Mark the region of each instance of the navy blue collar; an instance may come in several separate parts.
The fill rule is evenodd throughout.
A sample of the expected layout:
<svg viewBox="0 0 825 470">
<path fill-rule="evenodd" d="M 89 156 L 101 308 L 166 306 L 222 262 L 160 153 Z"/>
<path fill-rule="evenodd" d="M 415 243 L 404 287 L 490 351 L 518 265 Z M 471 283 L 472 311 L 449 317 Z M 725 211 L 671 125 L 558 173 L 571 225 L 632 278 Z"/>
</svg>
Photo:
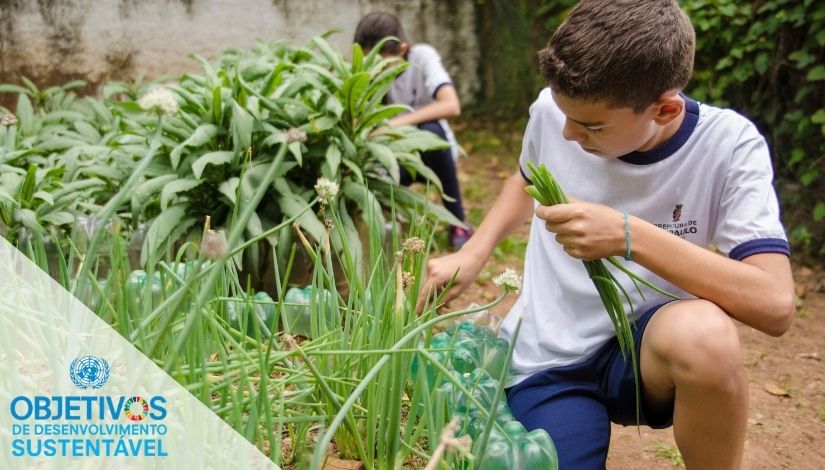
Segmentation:
<svg viewBox="0 0 825 470">
<path fill-rule="evenodd" d="M 685 116 L 679 128 L 673 136 L 665 143 L 651 150 L 642 152 L 633 152 L 617 158 L 624 162 L 636 165 L 649 165 L 663 160 L 672 155 L 682 147 L 690 137 L 696 126 L 699 118 L 699 104 L 695 101 L 683 95 L 685 102 Z"/>
</svg>

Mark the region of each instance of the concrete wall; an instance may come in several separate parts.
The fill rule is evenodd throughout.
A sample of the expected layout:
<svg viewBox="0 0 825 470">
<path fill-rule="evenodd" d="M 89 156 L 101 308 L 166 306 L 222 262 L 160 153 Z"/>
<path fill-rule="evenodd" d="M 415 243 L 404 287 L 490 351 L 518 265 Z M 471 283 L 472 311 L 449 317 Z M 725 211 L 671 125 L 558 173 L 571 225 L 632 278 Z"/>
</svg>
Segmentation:
<svg viewBox="0 0 825 470">
<path fill-rule="evenodd" d="M 87 92 L 94 92 L 99 84 L 111 79 L 150 78 L 166 75 L 175 76 L 186 71 L 198 71 L 198 66 L 187 56 L 193 52 L 211 59 L 229 47 L 250 47 L 258 38 L 265 40 L 286 39 L 295 44 L 301 44 L 308 38 L 334 28 L 341 31 L 330 40 L 348 57 L 355 26 L 362 15 L 378 9 L 397 13 L 412 41 L 431 43 L 440 51 L 464 102 L 470 102 L 478 89 L 477 75 L 479 56 L 475 26 L 474 0 L 342 0 L 0 0 L 0 83 L 18 83 L 22 74 L 41 86 L 58 84 L 74 79 L 83 79 L 91 84 Z"/>
</svg>

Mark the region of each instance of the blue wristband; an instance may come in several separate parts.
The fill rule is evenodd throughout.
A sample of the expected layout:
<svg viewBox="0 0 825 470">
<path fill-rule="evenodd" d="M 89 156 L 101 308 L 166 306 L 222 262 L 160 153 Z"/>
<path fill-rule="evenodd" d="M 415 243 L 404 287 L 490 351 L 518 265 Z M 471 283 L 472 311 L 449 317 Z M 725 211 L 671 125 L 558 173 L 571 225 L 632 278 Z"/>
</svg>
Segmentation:
<svg viewBox="0 0 825 470">
<path fill-rule="evenodd" d="M 625 257 L 624 257 L 626 261 L 632 261 L 631 246 L 631 239 L 629 221 L 629 217 L 627 212 L 623 212 L 623 217 L 625 229 L 625 234 L 626 250 Z"/>
</svg>

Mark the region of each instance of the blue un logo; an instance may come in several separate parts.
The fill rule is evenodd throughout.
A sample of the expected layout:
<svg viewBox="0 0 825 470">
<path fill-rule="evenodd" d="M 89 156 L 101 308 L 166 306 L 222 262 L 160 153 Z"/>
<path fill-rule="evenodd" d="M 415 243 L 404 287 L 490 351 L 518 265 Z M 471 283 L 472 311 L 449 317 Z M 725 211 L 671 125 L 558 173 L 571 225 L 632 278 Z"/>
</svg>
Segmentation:
<svg viewBox="0 0 825 470">
<path fill-rule="evenodd" d="M 104 359 L 93 356 L 83 356 L 77 358 L 72 361 L 69 367 L 70 378 L 74 385 L 81 389 L 99 389 L 105 384 L 109 377 L 110 370 L 108 362 Z"/>
</svg>

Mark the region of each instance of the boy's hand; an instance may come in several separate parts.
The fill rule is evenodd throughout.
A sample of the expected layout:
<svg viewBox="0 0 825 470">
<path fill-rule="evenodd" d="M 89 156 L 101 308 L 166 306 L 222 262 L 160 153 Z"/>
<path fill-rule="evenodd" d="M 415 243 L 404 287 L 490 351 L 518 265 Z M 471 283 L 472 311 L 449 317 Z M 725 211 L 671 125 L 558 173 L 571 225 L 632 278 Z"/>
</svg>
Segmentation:
<svg viewBox="0 0 825 470">
<path fill-rule="evenodd" d="M 458 250 L 458 252 L 430 260 L 427 265 L 427 277 L 418 299 L 417 308 L 419 312 L 423 309 L 425 303 L 444 288 L 456 272 L 458 272 L 451 288 L 444 298 L 445 305 L 456 298 L 471 285 L 483 267 L 486 260 L 483 256 L 478 256 L 465 249 Z"/>
<path fill-rule="evenodd" d="M 556 234 L 555 238 L 569 255 L 575 258 L 585 260 L 594 260 L 611 256 L 623 256 L 625 252 L 625 231 L 623 214 L 607 206 L 571 199 L 571 203 L 551 206 L 537 206 L 535 213 L 537 217 L 545 221 L 545 226 L 547 230 Z"/>
</svg>

